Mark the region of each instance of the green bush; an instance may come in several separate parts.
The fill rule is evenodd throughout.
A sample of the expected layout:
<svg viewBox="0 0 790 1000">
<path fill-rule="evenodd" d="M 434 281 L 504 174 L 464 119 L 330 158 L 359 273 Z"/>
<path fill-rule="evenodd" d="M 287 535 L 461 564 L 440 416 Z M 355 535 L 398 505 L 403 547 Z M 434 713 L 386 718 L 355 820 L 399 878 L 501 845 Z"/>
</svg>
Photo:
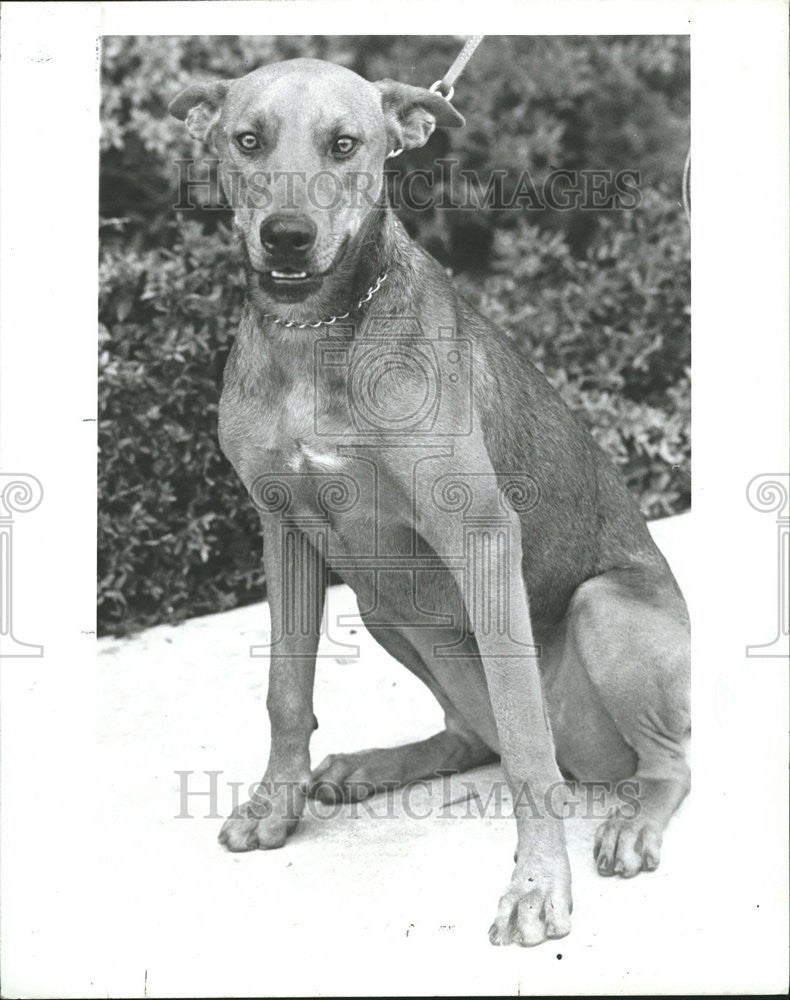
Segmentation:
<svg viewBox="0 0 790 1000">
<path fill-rule="evenodd" d="M 594 243 L 583 259 L 574 258 L 561 234 L 543 232 L 526 221 L 497 235 L 493 273 L 466 282 L 467 296 L 488 316 L 512 334 L 620 468 L 647 517 L 659 517 L 686 509 L 690 502 L 690 427 L 689 272 L 687 225 L 682 211 L 647 193 L 639 209 L 604 220 Z"/>
<path fill-rule="evenodd" d="M 207 236 L 198 223 L 182 223 L 172 249 L 137 251 L 107 246 L 100 265 L 99 524 L 99 617 L 104 631 L 120 632 L 135 627 L 228 608 L 261 596 L 263 583 L 256 535 L 259 523 L 245 491 L 219 451 L 216 436 L 218 387 L 243 298 L 243 278 L 226 230 Z"/>
<path fill-rule="evenodd" d="M 648 517 L 684 510 L 689 502 L 689 251 L 687 226 L 677 201 L 688 128 L 688 46 L 677 38 L 518 38 L 488 38 L 470 64 L 455 101 L 469 121 L 466 129 L 436 134 L 427 147 L 392 161 L 394 176 L 451 156 L 483 178 L 494 168 L 508 171 L 508 183 L 526 170 L 538 188 L 552 169 L 637 169 L 641 176 L 642 201 L 633 211 L 492 211 L 444 208 L 400 213 L 410 231 L 451 270 L 462 293 L 513 335 L 618 464 Z M 226 213 L 213 208 L 176 214 L 176 160 L 207 155 L 165 111 L 169 99 L 190 80 L 238 76 L 266 61 L 307 54 L 343 63 L 371 79 L 388 76 L 423 85 L 441 76 L 460 46 L 456 38 L 380 37 L 223 38 L 105 38 L 101 186 L 99 458 L 99 633 L 117 633 L 232 607 L 264 596 L 257 515 L 216 441 L 216 412 L 223 368 L 244 298 L 241 259 Z"/>
</svg>

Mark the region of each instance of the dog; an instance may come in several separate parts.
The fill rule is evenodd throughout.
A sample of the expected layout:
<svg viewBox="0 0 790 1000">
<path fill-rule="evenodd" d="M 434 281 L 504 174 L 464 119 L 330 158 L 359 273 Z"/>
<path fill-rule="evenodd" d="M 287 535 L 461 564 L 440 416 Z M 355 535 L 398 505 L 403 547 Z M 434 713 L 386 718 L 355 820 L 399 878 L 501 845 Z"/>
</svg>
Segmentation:
<svg viewBox="0 0 790 1000">
<path fill-rule="evenodd" d="M 628 877 L 657 868 L 664 827 L 689 789 L 689 620 L 683 596 L 620 475 L 543 377 L 508 337 L 461 297 L 440 265 L 409 237 L 387 203 L 384 168 L 388 155 L 425 145 L 436 127 L 461 127 L 465 120 L 442 94 L 390 80 L 368 82 L 348 69 L 320 60 L 296 59 L 262 67 L 236 80 L 192 84 L 172 101 L 170 111 L 194 137 L 213 147 L 245 256 L 248 301 L 227 363 L 219 411 L 219 442 L 259 511 L 272 627 L 267 705 L 272 730 L 268 766 L 254 797 L 225 821 L 219 840 L 231 851 L 279 848 L 296 826 L 308 795 L 350 799 L 450 769 L 464 770 L 499 758 L 513 796 L 517 836 L 515 867 L 488 934 L 492 943 L 530 946 L 570 932 L 571 871 L 560 817 L 520 806 L 525 788 L 533 802 L 564 779 L 615 782 L 632 777 L 639 792 L 636 816 L 613 810 L 597 832 L 593 853 L 600 874 Z M 444 731 L 408 746 L 333 755 L 311 770 L 314 673 L 330 569 L 355 590 L 362 619 L 378 643 L 428 686 L 446 714 Z"/>
</svg>

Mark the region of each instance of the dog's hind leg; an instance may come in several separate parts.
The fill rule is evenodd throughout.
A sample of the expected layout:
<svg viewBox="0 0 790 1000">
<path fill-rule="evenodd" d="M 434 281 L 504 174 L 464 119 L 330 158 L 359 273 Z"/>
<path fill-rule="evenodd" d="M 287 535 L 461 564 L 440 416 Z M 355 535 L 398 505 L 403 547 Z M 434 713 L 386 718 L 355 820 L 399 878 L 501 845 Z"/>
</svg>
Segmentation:
<svg viewBox="0 0 790 1000">
<path fill-rule="evenodd" d="M 323 760 L 312 773 L 310 794 L 324 801 L 357 801 L 386 788 L 391 788 L 423 778 L 433 778 L 443 771 L 461 772 L 497 759 L 496 755 L 470 727 L 427 668 L 415 646 L 400 632 L 394 629 L 369 626 L 372 636 L 393 656 L 426 684 L 444 710 L 446 729 L 429 738 L 406 745 L 388 748 L 373 748 L 351 753 L 332 754 Z"/>
<path fill-rule="evenodd" d="M 638 799 L 633 815 L 619 808 L 597 830 L 594 855 L 600 874 L 629 876 L 658 867 L 663 830 L 690 787 L 690 775 L 684 752 L 689 730 L 689 683 L 688 620 L 684 603 L 671 578 L 653 570 L 637 568 L 612 571 L 583 583 L 574 595 L 568 611 L 565 650 L 556 681 L 557 699 L 568 698 L 555 729 L 559 756 L 565 759 L 578 780 L 616 781 L 628 775 L 627 760 L 633 761 L 633 779 Z M 593 713 L 598 715 L 595 737 L 580 728 L 573 737 L 567 721 Z"/>
</svg>

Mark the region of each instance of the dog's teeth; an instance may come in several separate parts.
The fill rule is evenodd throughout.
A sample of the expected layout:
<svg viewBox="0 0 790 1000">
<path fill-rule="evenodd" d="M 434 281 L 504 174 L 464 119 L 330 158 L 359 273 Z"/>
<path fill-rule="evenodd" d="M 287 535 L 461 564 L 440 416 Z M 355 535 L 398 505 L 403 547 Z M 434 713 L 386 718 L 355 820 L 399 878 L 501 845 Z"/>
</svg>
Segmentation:
<svg viewBox="0 0 790 1000">
<path fill-rule="evenodd" d="M 272 270 L 272 276 L 276 278 L 297 278 L 299 279 L 307 277 L 307 273 L 303 271 L 284 271 Z"/>
</svg>

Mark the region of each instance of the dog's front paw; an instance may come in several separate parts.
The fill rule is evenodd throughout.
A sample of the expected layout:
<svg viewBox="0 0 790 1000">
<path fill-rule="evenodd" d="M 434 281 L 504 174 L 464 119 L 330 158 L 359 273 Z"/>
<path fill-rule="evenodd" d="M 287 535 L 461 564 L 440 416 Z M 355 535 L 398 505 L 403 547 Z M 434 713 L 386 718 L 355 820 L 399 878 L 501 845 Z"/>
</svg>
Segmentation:
<svg viewBox="0 0 790 1000">
<path fill-rule="evenodd" d="M 282 847 L 297 825 L 305 804 L 307 782 L 296 783 L 282 783 L 283 787 L 273 789 L 265 783 L 258 786 L 251 800 L 238 807 L 225 822 L 218 837 L 220 843 L 233 853 L 260 849 L 269 850 Z"/>
<path fill-rule="evenodd" d="M 530 873 L 530 867 L 518 865 L 508 888 L 500 900 L 496 917 L 489 931 L 489 940 L 495 945 L 518 944 L 522 946 L 533 946 L 551 938 L 561 938 L 568 934 L 571 928 L 570 916 L 572 909 L 570 874 L 569 868 L 556 874 L 542 873 L 536 868 Z"/>
</svg>

